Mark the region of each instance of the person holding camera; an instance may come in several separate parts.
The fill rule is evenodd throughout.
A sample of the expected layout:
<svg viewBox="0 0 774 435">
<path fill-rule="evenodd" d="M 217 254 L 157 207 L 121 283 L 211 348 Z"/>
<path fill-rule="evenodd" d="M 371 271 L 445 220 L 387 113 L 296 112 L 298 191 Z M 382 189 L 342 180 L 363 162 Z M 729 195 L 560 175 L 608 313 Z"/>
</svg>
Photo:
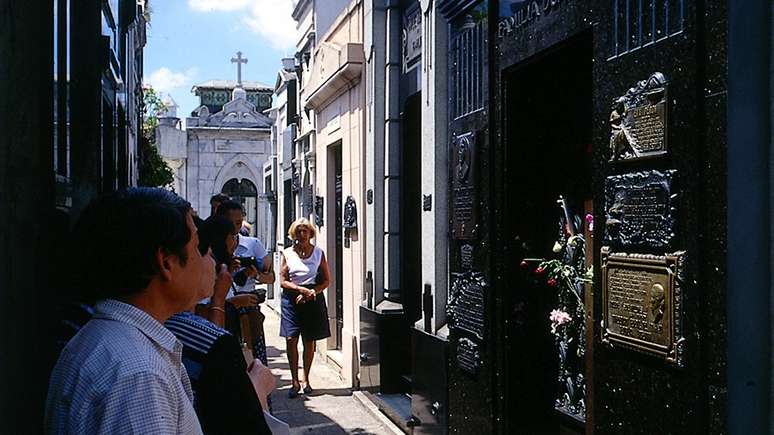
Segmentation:
<svg viewBox="0 0 774 435">
<path fill-rule="evenodd" d="M 244 220 L 244 209 L 240 203 L 232 200 L 222 202 L 217 210 L 217 215 L 226 217 L 233 223 L 234 227 L 233 231 L 236 236 L 237 244 L 234 255 L 241 259 L 239 271 L 234 275 L 235 281 L 234 289 L 229 293 L 229 297 L 236 293 L 254 293 L 256 282 L 263 284 L 270 284 L 275 282 L 275 277 L 272 260 L 263 244 L 258 238 L 246 236 L 239 234 Z"/>
<path fill-rule="evenodd" d="M 256 290 L 256 283 L 266 284 L 273 283 L 275 279 L 271 257 L 259 239 L 239 234 L 245 215 L 242 205 L 236 201 L 230 200 L 222 203 L 218 209 L 217 214 L 230 220 L 233 225 L 232 231 L 236 238 L 237 243 L 231 265 L 237 270 L 233 275 L 233 285 L 227 296 L 229 303 L 226 307 L 226 329 L 239 336 L 247 343 L 255 358 L 267 363 L 265 340 L 263 333 L 263 318 L 258 305 L 263 301 Z"/>
<path fill-rule="evenodd" d="M 330 274 L 326 258 L 322 249 L 312 244 L 311 240 L 316 237 L 316 229 L 308 219 L 300 218 L 292 223 L 287 235 L 293 242 L 293 246 L 282 251 L 281 280 L 280 284 L 282 288 L 280 335 L 286 338 L 287 350 L 292 379 L 292 384 L 288 394 L 288 398 L 296 398 L 301 388 L 298 373 L 298 341 L 300 335 L 304 344 L 303 357 L 305 386 L 303 390 L 306 395 L 313 391 L 310 381 L 310 373 L 317 341 L 331 336 L 327 310 L 323 292 L 330 284 Z"/>
<path fill-rule="evenodd" d="M 183 345 L 182 360 L 190 379 L 195 398 L 194 407 L 204 433 L 244 433 L 271 434 L 262 410 L 268 410 L 267 397 L 276 384 L 275 378 L 264 364 L 251 358 L 247 361 L 236 336 L 216 324 L 191 312 L 194 308 L 193 303 L 188 310 L 175 314 L 166 321 L 164 326 L 174 334 Z M 197 299 L 210 297 L 210 315 L 223 315 L 227 292 L 233 280 L 227 266 L 237 243 L 232 232 L 232 223 L 224 217 L 214 216 L 202 222 L 199 227 L 199 251 L 204 255 L 214 257 L 217 276 L 214 287 L 210 282 L 202 283 Z"/>
</svg>

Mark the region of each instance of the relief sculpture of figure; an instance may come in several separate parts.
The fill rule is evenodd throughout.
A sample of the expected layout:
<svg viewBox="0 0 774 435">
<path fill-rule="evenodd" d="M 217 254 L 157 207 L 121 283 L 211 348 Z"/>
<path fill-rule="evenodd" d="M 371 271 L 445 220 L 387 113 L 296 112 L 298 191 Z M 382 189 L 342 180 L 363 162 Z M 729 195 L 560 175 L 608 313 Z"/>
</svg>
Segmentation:
<svg viewBox="0 0 774 435">
<path fill-rule="evenodd" d="M 624 158 L 633 156 L 638 158 L 639 154 L 633 146 L 634 140 L 631 134 L 630 129 L 626 122 L 626 109 L 625 107 L 626 97 L 621 97 L 614 102 L 610 117 L 611 130 L 611 135 L 609 147 L 611 154 L 611 161 L 615 161 Z"/>
</svg>

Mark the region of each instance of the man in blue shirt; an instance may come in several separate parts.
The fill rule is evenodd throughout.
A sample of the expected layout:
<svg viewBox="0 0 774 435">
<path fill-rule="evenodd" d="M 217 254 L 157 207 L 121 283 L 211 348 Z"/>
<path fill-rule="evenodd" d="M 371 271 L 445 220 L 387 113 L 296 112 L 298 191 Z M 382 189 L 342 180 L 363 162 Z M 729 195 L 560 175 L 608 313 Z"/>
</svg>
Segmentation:
<svg viewBox="0 0 774 435">
<path fill-rule="evenodd" d="M 242 227 L 244 216 L 244 210 L 241 204 L 236 201 L 231 200 L 223 202 L 218 208 L 217 214 L 224 216 L 231 220 L 234 224 L 238 240 L 238 245 L 234 254 L 237 257 L 255 257 L 258 268 L 251 265 L 236 273 L 246 273 L 247 279 L 243 284 L 239 285 L 235 283 L 233 287 L 237 293 L 242 292 L 254 292 L 256 283 L 265 284 L 270 284 L 275 282 L 275 277 L 272 259 L 262 242 L 258 238 L 241 235 L 239 231 Z M 233 292 L 230 291 L 228 297 L 233 296 Z"/>
</svg>

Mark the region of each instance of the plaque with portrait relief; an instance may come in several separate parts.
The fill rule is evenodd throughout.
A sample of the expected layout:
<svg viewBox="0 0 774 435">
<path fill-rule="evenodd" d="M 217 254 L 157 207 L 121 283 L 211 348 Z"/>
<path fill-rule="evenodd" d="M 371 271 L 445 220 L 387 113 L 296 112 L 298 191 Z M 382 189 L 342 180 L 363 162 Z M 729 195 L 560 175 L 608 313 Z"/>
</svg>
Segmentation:
<svg viewBox="0 0 774 435">
<path fill-rule="evenodd" d="M 453 154 L 452 163 L 452 196 L 451 200 L 452 206 L 452 235 L 454 239 L 463 240 L 474 240 L 477 234 L 478 213 L 476 161 L 476 150 L 475 135 L 472 131 L 459 135 L 455 135 L 452 142 L 452 150 Z"/>
<path fill-rule="evenodd" d="M 603 309 L 602 318 L 602 342 L 614 348 L 624 348 L 655 356 L 681 368 L 684 364 L 683 357 L 684 339 L 682 335 L 682 315 L 683 311 L 681 277 L 683 267 L 684 253 L 680 252 L 663 256 L 640 254 L 612 253 L 608 247 L 602 247 L 601 260 Z"/>
</svg>

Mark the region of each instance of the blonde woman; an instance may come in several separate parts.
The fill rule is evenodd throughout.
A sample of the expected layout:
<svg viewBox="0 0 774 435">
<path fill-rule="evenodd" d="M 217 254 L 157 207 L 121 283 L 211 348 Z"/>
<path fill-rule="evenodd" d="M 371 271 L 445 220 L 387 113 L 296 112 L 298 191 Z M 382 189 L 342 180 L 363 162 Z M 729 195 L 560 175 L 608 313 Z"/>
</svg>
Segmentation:
<svg viewBox="0 0 774 435">
<path fill-rule="evenodd" d="M 310 221 L 303 217 L 293 222 L 289 228 L 288 235 L 293 244 L 282 252 L 280 285 L 283 289 L 282 295 L 280 335 L 286 338 L 287 352 L 292 378 L 292 384 L 288 394 L 288 398 L 296 398 L 302 388 L 298 376 L 298 341 L 300 335 L 304 344 L 303 357 L 305 386 L 302 391 L 307 394 L 311 394 L 310 372 L 314 356 L 316 341 L 330 336 L 326 304 L 322 292 L 330 284 L 330 275 L 326 258 L 322 249 L 312 244 L 311 240 L 316 237 L 316 229 Z"/>
</svg>

